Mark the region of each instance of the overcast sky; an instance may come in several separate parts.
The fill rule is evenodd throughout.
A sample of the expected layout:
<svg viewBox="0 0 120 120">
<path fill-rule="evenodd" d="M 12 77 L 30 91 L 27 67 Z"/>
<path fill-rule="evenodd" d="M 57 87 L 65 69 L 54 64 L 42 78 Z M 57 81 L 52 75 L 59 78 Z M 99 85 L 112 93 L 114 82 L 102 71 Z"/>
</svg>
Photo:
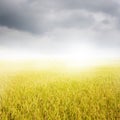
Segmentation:
<svg viewBox="0 0 120 120">
<path fill-rule="evenodd" d="M 114 57 L 116 56 L 120 56 L 120 4 L 119 0 L 0 0 L 0 52 L 3 56 L 3 50 L 6 55 L 8 53 L 4 51 L 12 51 L 17 54 L 17 51 L 21 51 L 21 54 L 27 52 L 31 53 L 46 54 L 52 55 L 55 54 L 65 55 L 67 54 L 71 55 L 76 53 L 76 57 L 78 54 L 79 56 L 83 54 L 87 56 L 89 54 L 97 56 L 99 54 L 105 54 L 102 56 L 110 56 Z"/>
</svg>

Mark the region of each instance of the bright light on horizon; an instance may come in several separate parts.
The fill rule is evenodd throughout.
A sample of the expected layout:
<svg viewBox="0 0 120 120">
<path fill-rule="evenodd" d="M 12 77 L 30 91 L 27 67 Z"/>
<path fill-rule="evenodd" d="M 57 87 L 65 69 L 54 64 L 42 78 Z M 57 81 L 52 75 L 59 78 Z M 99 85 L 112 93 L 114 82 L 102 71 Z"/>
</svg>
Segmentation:
<svg viewBox="0 0 120 120">
<path fill-rule="evenodd" d="M 54 61 L 63 62 L 68 66 L 75 66 L 79 67 L 80 66 L 84 67 L 94 65 L 100 64 L 102 62 L 106 62 L 117 58 L 117 54 L 113 53 L 115 52 L 107 51 L 103 51 L 98 49 L 94 47 L 82 45 L 80 47 L 75 45 L 72 45 L 68 51 L 66 52 L 68 53 L 49 54 L 40 54 L 39 52 L 27 51 L 18 50 L 4 49 L 0 49 L 0 60 L 14 61 L 18 61 L 35 60 L 47 60 L 48 62 L 53 60 Z"/>
</svg>

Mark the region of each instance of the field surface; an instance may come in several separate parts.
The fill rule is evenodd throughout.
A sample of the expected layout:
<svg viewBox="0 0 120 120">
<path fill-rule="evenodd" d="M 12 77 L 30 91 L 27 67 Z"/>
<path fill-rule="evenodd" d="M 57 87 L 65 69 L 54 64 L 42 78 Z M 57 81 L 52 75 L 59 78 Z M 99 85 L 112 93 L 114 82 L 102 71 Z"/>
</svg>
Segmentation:
<svg viewBox="0 0 120 120">
<path fill-rule="evenodd" d="M 45 70 L 28 69 L 26 68 L 18 70 L 14 70 L 11 64 L 11 69 L 3 69 L 3 67 L 0 68 L 0 120 L 120 120 L 120 67 L 100 67 L 95 69 L 89 70 L 82 72 L 83 71 L 71 72 L 65 72 L 55 69 L 43 69 Z"/>
</svg>

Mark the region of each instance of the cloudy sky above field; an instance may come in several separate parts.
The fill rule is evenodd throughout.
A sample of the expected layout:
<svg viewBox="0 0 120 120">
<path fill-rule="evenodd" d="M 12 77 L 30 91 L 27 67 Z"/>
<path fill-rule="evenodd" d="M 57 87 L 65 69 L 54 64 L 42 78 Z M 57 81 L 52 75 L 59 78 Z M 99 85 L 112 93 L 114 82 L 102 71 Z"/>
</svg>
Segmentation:
<svg viewBox="0 0 120 120">
<path fill-rule="evenodd" d="M 107 56 L 112 58 L 120 56 L 120 4 L 119 0 L 8 0 L 0 0 L 0 55 L 3 56 L 9 55 L 10 56 L 13 54 L 18 56 L 22 56 L 22 55 L 26 56 L 27 54 L 32 55 L 60 55 L 67 56 L 65 55 L 74 56 L 80 56 L 84 58 L 91 57 L 107 57 Z"/>
</svg>

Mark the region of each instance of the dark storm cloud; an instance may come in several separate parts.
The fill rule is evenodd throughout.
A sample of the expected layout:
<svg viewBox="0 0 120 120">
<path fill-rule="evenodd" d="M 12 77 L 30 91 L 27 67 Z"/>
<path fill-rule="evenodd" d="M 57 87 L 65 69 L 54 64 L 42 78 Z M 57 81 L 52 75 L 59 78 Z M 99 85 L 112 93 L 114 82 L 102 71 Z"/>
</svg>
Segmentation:
<svg viewBox="0 0 120 120">
<path fill-rule="evenodd" d="M 52 1 L 46 0 L 9 0 L 11 1 L 5 0 L 0 0 L 0 25 L 2 26 L 6 26 L 10 28 L 26 31 L 34 33 L 41 33 L 50 31 L 52 29 L 59 27 L 77 27 L 79 26 L 81 28 L 85 27 L 85 28 L 90 26 L 93 22 L 94 24 L 94 18 L 93 20 L 92 16 L 84 16 L 84 12 L 83 14 L 79 13 L 72 15 L 66 15 L 66 11 L 70 11 L 71 12 L 75 10 L 83 10 L 90 11 L 94 13 L 98 12 L 102 12 L 109 15 L 118 17 L 119 19 L 119 16 L 117 16 L 119 12 L 119 5 L 115 2 L 112 0 L 107 1 L 101 0 L 96 0 L 92 1 L 88 0 L 81 1 L 83 0 L 50 0 Z M 63 16 L 59 16 L 59 15 L 61 11 L 62 11 Z"/>
<path fill-rule="evenodd" d="M 30 32 L 34 33 L 35 32 L 42 32 L 44 30 L 42 24 L 43 26 L 43 22 L 42 17 L 44 13 L 40 13 L 39 11 L 39 16 L 37 15 L 38 13 L 37 14 L 34 10 L 34 7 L 33 7 L 29 5 L 27 0 L 15 0 L 17 1 L 13 0 L 9 1 L 5 0 L 0 0 L 0 24 L 1 26 L 5 26 L 9 28 L 21 30 Z M 39 20 L 39 25 L 38 23 Z"/>
</svg>

